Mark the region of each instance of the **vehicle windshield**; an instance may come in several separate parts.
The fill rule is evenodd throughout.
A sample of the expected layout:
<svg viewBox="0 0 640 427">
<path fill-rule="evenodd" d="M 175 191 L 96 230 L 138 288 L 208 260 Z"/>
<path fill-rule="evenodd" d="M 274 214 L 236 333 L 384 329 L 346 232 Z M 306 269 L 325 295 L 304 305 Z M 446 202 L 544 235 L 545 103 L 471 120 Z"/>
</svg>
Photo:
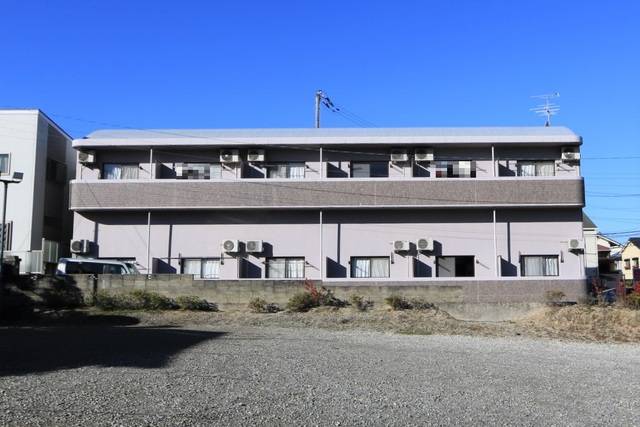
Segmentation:
<svg viewBox="0 0 640 427">
<path fill-rule="evenodd" d="M 130 263 L 125 263 L 130 272 L 130 274 L 140 274 L 138 270 L 134 264 Z"/>
</svg>

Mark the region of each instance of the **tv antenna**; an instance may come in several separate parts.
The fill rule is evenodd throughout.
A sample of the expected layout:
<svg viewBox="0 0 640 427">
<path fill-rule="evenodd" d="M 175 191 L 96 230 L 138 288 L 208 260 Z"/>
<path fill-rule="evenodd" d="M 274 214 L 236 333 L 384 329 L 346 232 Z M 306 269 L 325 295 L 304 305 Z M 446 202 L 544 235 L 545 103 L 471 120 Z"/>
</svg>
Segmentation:
<svg viewBox="0 0 640 427">
<path fill-rule="evenodd" d="M 331 111 L 334 112 L 338 112 L 341 110 L 335 106 L 328 96 L 321 90 L 317 90 L 315 94 L 315 128 L 320 128 L 320 108 L 322 104 Z"/>
<path fill-rule="evenodd" d="M 559 112 L 560 108 L 557 104 L 554 104 L 551 100 L 560 96 L 559 91 L 551 94 L 537 95 L 531 97 L 534 98 L 544 100 L 544 103 L 530 109 L 530 110 L 541 116 L 545 116 L 545 127 L 551 126 L 551 117 Z"/>
</svg>

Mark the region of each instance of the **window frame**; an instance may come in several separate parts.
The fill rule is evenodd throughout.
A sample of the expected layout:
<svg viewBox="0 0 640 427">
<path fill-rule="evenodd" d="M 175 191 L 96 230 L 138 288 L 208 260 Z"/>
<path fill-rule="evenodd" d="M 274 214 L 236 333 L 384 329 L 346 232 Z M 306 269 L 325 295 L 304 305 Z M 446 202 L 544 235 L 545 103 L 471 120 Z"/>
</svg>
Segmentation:
<svg viewBox="0 0 640 427">
<path fill-rule="evenodd" d="M 521 254 L 520 257 L 520 277 L 560 277 L 560 259 L 559 255 L 547 254 Z M 542 275 L 531 275 L 527 274 L 525 266 L 524 259 L 529 257 L 536 258 L 551 258 L 555 259 L 556 265 L 556 274 L 545 274 L 548 272 L 544 271 Z M 543 265 L 546 270 L 546 261 Z"/>
<path fill-rule="evenodd" d="M 475 255 L 441 255 L 435 257 L 435 277 L 438 278 L 447 278 L 447 279 L 460 277 L 465 278 L 475 278 L 477 260 Z M 473 269 L 472 275 L 458 275 L 457 262 L 457 258 L 470 258 Z M 444 258 L 454 258 L 454 274 L 451 276 L 442 276 L 440 273 L 440 264 L 439 260 Z"/>
<path fill-rule="evenodd" d="M 372 178 L 376 179 L 385 178 L 389 178 L 390 174 L 390 170 L 389 161 L 383 160 L 365 160 L 361 161 L 351 161 L 349 167 L 349 177 L 352 178 L 361 179 Z M 363 177 L 358 177 L 354 176 L 354 166 L 361 164 L 369 164 L 369 176 Z M 372 175 L 372 171 L 371 164 L 386 165 L 386 175 Z"/>
<path fill-rule="evenodd" d="M 476 160 L 470 159 L 448 159 L 437 159 L 432 162 L 434 170 L 433 177 L 441 179 L 445 178 L 454 179 L 473 179 L 477 178 L 477 164 Z M 460 176 L 458 173 L 458 176 L 449 176 L 449 163 L 453 164 L 455 162 L 470 162 L 470 171 L 469 176 Z M 438 175 L 442 168 L 442 164 L 446 164 L 446 176 Z"/>
<path fill-rule="evenodd" d="M 101 173 L 101 179 L 108 180 L 116 181 L 125 180 L 125 181 L 136 180 L 140 179 L 140 163 L 132 162 L 106 162 L 102 164 Z M 138 177 L 129 179 L 117 178 L 118 179 L 105 178 L 106 173 L 105 172 L 105 166 L 107 166 L 108 165 L 130 166 L 135 165 L 137 168 L 137 176 Z"/>
<path fill-rule="evenodd" d="M 0 171 L 0 176 L 7 176 L 11 174 L 11 153 L 4 152 L 0 152 L 0 156 L 7 156 L 7 168 L 6 172 L 1 170 Z"/>
<path fill-rule="evenodd" d="M 556 177 L 556 172 L 555 159 L 520 159 L 516 161 L 516 177 L 545 177 L 550 176 Z M 534 163 L 535 174 L 531 176 L 527 175 L 525 176 L 521 175 L 521 163 Z M 553 167 L 553 175 L 539 175 L 539 166 L 543 163 L 551 163 Z"/>
<path fill-rule="evenodd" d="M 215 280 L 220 279 L 220 268 L 222 264 L 220 257 L 180 257 L 180 271 L 182 275 L 188 274 L 192 275 L 195 280 Z M 216 277 L 205 277 L 203 269 L 204 261 L 216 261 L 218 264 L 218 273 Z M 185 261 L 198 261 L 200 273 L 199 274 L 185 273 L 184 270 L 185 265 Z"/>
<path fill-rule="evenodd" d="M 630 270 L 631 268 L 631 258 L 628 258 L 623 260 L 623 268 L 626 270 Z"/>
<path fill-rule="evenodd" d="M 306 179 L 307 165 L 305 161 L 283 161 L 281 162 L 271 162 L 264 165 L 265 171 L 265 175 L 266 179 L 293 179 L 291 180 Z M 281 167 L 282 166 L 286 166 L 286 177 L 271 177 L 270 174 L 273 168 Z M 293 165 L 298 167 L 302 167 L 303 172 L 302 177 L 291 177 L 291 170 Z"/>
<path fill-rule="evenodd" d="M 273 280 L 291 279 L 298 280 L 306 278 L 306 260 L 304 256 L 277 256 L 275 257 L 269 257 L 265 259 L 265 278 L 275 279 Z M 284 277 L 270 277 L 270 273 L 271 263 L 275 260 L 284 260 Z M 302 262 L 302 275 L 300 276 L 292 277 L 288 276 L 289 272 L 289 263 L 293 261 Z"/>
<path fill-rule="evenodd" d="M 173 165 L 173 170 L 175 173 L 179 164 L 184 172 L 185 165 L 200 165 L 202 166 L 207 165 L 209 170 L 209 178 L 206 177 L 206 171 L 203 178 L 183 177 L 182 174 L 179 178 L 176 173 L 175 179 L 180 180 L 193 180 L 200 181 L 213 180 L 217 180 L 222 179 L 222 172 L 223 170 L 222 163 L 218 162 L 175 162 Z M 212 169 L 217 166 L 219 170 L 219 174 L 217 176 L 213 176 Z M 194 170 L 194 167 L 188 167 L 188 169 Z"/>
<path fill-rule="evenodd" d="M 391 277 L 391 261 L 389 256 L 351 256 L 349 261 L 350 269 L 349 274 L 351 279 L 382 279 Z M 386 260 L 387 266 L 387 276 L 372 276 L 373 269 L 371 264 L 373 260 Z M 357 260 L 368 260 L 370 264 L 368 276 L 355 276 L 355 266 Z"/>
</svg>

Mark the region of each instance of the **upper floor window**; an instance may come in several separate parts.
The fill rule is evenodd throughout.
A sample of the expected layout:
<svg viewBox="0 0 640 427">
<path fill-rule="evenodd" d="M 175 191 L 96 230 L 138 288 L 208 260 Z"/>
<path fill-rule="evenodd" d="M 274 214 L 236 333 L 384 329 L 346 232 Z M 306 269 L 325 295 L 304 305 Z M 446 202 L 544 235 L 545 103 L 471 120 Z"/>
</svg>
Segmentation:
<svg viewBox="0 0 640 427">
<path fill-rule="evenodd" d="M 303 257 L 280 257 L 278 258 L 271 258 L 267 259 L 267 263 L 266 278 L 305 278 L 305 261 Z"/>
<path fill-rule="evenodd" d="M 382 278 L 390 276 L 390 262 L 389 257 L 351 257 L 351 278 Z"/>
<path fill-rule="evenodd" d="M 222 168 L 220 164 L 216 163 L 177 163 L 175 166 L 175 173 L 176 179 L 206 180 L 211 179 L 220 179 L 222 176 Z"/>
<path fill-rule="evenodd" d="M 301 162 L 291 162 L 287 163 L 278 163 L 267 165 L 268 178 L 302 179 L 305 177 L 305 163 Z"/>
<path fill-rule="evenodd" d="M 438 256 L 436 259 L 436 277 L 474 277 L 475 273 L 475 256 Z"/>
<path fill-rule="evenodd" d="M 518 176 L 555 176 L 555 161 L 517 161 L 517 172 Z"/>
<path fill-rule="evenodd" d="M 10 155 L 8 154 L 0 154 L 0 174 L 5 175 L 5 174 L 9 174 L 10 164 L 9 165 Z"/>
<path fill-rule="evenodd" d="M 389 163 L 386 161 L 372 161 L 368 162 L 351 162 L 351 178 L 381 178 L 389 176 Z"/>
<path fill-rule="evenodd" d="M 439 178 L 443 177 L 450 178 L 476 178 L 476 165 L 475 161 L 469 160 L 464 161 L 460 160 L 447 160 L 445 161 L 435 161 L 436 173 L 436 177 Z"/>
<path fill-rule="evenodd" d="M 216 258 L 184 258 L 181 260 L 182 274 L 191 274 L 197 279 L 215 279 L 219 278 L 220 264 L 220 260 Z"/>
<path fill-rule="evenodd" d="M 523 255 L 521 258 L 521 268 L 522 276 L 558 276 L 559 272 L 558 265 L 558 256 L 554 255 Z"/>
<path fill-rule="evenodd" d="M 632 258 L 633 267 L 636 268 L 638 268 L 640 266 L 640 262 L 638 261 L 640 261 L 638 257 L 633 257 L 635 258 Z"/>
<path fill-rule="evenodd" d="M 629 259 L 624 259 L 624 268 L 625 270 L 629 270 L 631 267 L 631 260 Z"/>
<path fill-rule="evenodd" d="M 139 164 L 127 164 L 105 163 L 103 166 L 103 179 L 114 180 L 122 180 L 139 179 Z"/>
</svg>

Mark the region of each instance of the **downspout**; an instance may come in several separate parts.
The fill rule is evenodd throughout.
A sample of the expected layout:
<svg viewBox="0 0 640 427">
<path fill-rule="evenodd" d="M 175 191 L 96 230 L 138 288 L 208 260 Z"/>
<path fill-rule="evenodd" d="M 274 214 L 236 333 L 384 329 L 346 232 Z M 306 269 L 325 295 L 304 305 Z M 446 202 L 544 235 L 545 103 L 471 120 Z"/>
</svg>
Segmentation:
<svg viewBox="0 0 640 427">
<path fill-rule="evenodd" d="M 324 174 L 323 155 L 323 149 L 321 145 L 319 148 L 319 161 L 320 163 L 319 168 L 320 180 L 323 180 L 324 178 Z"/>
<path fill-rule="evenodd" d="M 153 165 L 153 148 L 150 147 L 149 167 L 149 179 L 154 179 L 155 177 L 155 169 Z"/>
<path fill-rule="evenodd" d="M 147 220 L 147 273 L 149 277 L 153 272 L 152 273 L 151 258 L 151 247 L 150 243 L 151 233 L 151 211 L 148 211 Z"/>
<path fill-rule="evenodd" d="M 322 285 L 324 282 L 324 271 L 323 248 L 323 212 L 321 209 L 319 212 L 319 242 L 320 264 L 320 278 Z"/>
<path fill-rule="evenodd" d="M 498 255 L 497 250 L 497 234 L 496 215 L 496 211 L 494 208 L 492 213 L 493 219 L 493 235 L 494 257 L 494 263 L 495 277 L 499 277 Z"/>
<path fill-rule="evenodd" d="M 496 172 L 495 153 L 495 147 L 493 144 L 491 147 L 491 151 L 492 167 L 493 177 L 496 177 Z"/>
</svg>

